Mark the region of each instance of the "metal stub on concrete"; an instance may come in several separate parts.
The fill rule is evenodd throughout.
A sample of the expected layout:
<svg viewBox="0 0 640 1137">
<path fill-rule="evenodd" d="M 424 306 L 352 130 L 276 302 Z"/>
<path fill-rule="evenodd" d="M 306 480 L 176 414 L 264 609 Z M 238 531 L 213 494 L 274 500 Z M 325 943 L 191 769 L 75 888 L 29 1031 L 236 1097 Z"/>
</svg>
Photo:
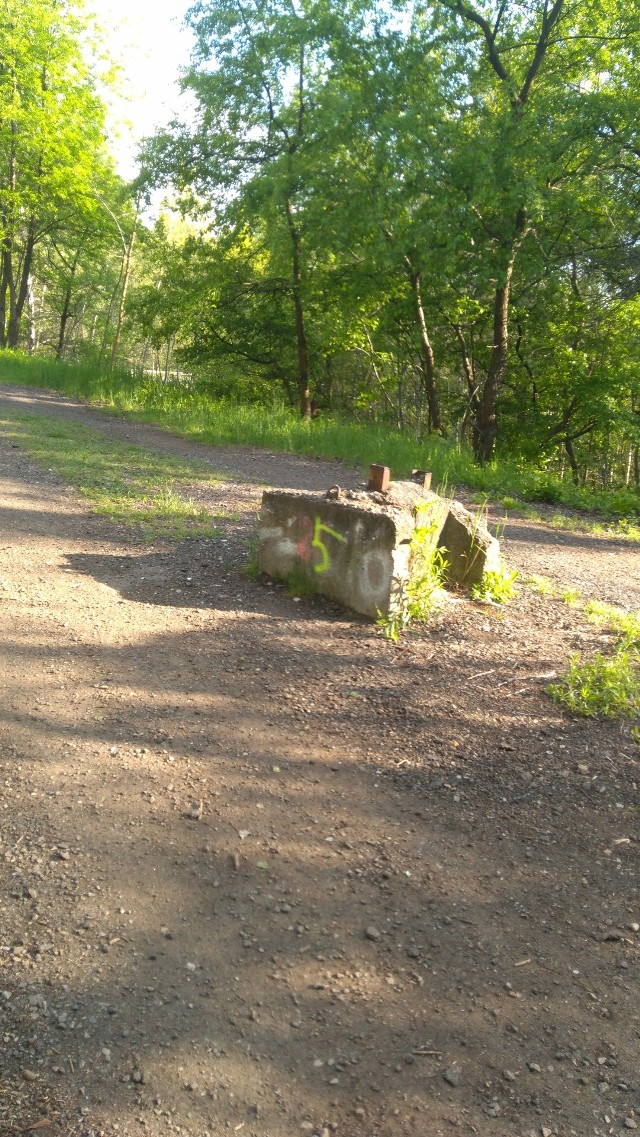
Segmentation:
<svg viewBox="0 0 640 1137">
<path fill-rule="evenodd" d="M 389 488 L 391 473 L 390 468 L 382 465 L 372 464 L 369 468 L 368 482 L 367 487 L 369 491 L 373 491 L 381 493 L 385 493 Z"/>
<path fill-rule="evenodd" d="M 411 473 L 411 481 L 421 486 L 423 490 L 431 490 L 432 473 L 424 470 L 414 469 Z"/>
</svg>

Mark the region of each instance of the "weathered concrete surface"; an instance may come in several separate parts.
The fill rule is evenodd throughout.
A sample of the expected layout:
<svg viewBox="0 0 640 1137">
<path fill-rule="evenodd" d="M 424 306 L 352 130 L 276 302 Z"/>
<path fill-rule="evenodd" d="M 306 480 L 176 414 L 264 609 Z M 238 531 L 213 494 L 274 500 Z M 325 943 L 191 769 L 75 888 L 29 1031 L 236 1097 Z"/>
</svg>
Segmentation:
<svg viewBox="0 0 640 1137">
<path fill-rule="evenodd" d="M 284 578 L 300 572 L 321 595 L 375 619 L 379 611 L 386 612 L 409 574 L 410 546 L 415 524 L 412 512 L 404 503 L 384 500 L 388 495 L 349 492 L 336 497 L 281 491 L 267 491 L 263 496 L 260 527 L 258 563 L 260 570 L 272 576 Z"/>
<path fill-rule="evenodd" d="M 437 539 L 437 547 L 442 549 L 447 566 L 445 582 L 447 586 L 468 590 L 481 581 L 485 572 L 498 570 L 500 552 L 499 543 L 479 520 L 458 501 L 448 502 L 448 513 Z"/>
<path fill-rule="evenodd" d="M 413 482 L 395 482 L 384 492 L 341 491 L 337 486 L 320 495 L 290 491 L 266 491 L 263 496 L 259 536 L 258 564 L 261 571 L 275 578 L 285 579 L 298 576 L 306 580 L 314 591 L 372 618 L 387 611 L 402 598 L 412 570 L 412 540 L 419 535 L 421 552 L 442 548 L 447 562 L 447 585 L 469 589 L 488 568 L 496 567 L 499 553 L 498 543 L 459 502 L 450 503 Z"/>
</svg>

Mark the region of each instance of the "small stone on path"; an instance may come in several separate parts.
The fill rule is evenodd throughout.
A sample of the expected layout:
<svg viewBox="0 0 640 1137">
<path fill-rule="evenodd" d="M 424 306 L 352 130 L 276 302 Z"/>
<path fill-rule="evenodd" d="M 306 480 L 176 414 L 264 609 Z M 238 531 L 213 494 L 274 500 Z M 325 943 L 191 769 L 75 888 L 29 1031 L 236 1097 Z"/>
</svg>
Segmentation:
<svg viewBox="0 0 640 1137">
<path fill-rule="evenodd" d="M 447 1083 L 453 1087 L 457 1087 L 460 1083 L 461 1077 L 461 1070 L 460 1066 L 456 1064 L 451 1064 L 443 1073 L 443 1078 Z"/>
</svg>

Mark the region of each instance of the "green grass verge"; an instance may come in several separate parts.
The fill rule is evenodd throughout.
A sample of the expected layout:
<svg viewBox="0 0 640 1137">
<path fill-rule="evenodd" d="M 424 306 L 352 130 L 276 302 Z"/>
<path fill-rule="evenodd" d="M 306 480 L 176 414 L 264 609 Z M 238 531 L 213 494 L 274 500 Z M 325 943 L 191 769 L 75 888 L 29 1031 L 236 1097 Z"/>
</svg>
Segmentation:
<svg viewBox="0 0 640 1137">
<path fill-rule="evenodd" d="M 583 607 L 584 614 L 593 623 L 612 632 L 617 638 L 611 656 L 598 652 L 585 661 L 577 653 L 570 658 L 568 670 L 558 683 L 549 686 L 548 691 L 552 698 L 573 713 L 589 717 L 622 718 L 640 718 L 640 614 L 626 612 L 596 600 L 590 600 Z M 568 600 L 566 592 L 559 595 L 568 603 L 575 603 L 574 594 Z"/>
<path fill-rule="evenodd" d="M 546 515 L 523 503 L 519 510 L 526 518 L 542 523 L 554 529 L 579 533 L 589 533 L 605 537 L 622 538 L 629 541 L 640 542 L 640 526 L 628 517 L 622 517 L 608 521 L 601 519 L 595 519 L 574 514 L 570 515 L 559 513 Z"/>
<path fill-rule="evenodd" d="M 235 402 L 218 400 L 189 386 L 154 380 L 125 371 L 100 369 L 97 365 L 67 364 L 6 351 L 0 353 L 0 382 L 41 386 L 88 400 L 95 405 L 153 423 L 177 435 L 209 444 L 236 444 L 342 460 L 364 469 L 375 461 L 390 466 L 395 477 L 405 477 L 414 467 L 431 470 L 440 489 L 464 486 L 519 508 L 519 503 L 541 501 L 561 504 L 573 509 L 594 510 L 609 518 L 635 518 L 640 516 L 640 495 L 631 490 L 595 491 L 581 489 L 547 471 L 501 459 L 485 467 L 477 467 L 468 448 L 457 446 L 434 435 L 420 443 L 397 431 L 379 426 L 362 425 L 325 416 L 306 423 L 287 407 L 244 406 Z"/>
<path fill-rule="evenodd" d="M 589 717 L 618 718 L 622 717 L 633 718 L 640 716 L 640 663 L 637 654 L 618 650 L 611 656 L 605 656 L 599 652 L 585 662 L 578 654 L 571 657 L 568 670 L 559 683 L 550 685 L 548 690 L 553 699 L 573 713 Z"/>
<path fill-rule="evenodd" d="M 65 483 L 74 487 L 91 505 L 93 511 L 133 530 L 143 540 L 150 541 L 160 537 L 177 539 L 214 537 L 220 532 L 210 511 L 194 503 L 181 488 L 195 481 L 211 485 L 219 484 L 225 478 L 205 464 L 180 460 L 147 451 L 136 445 L 117 443 L 100 432 L 40 415 L 4 413 L 0 419 L 0 435 L 23 450 L 38 464 L 56 473 Z"/>
</svg>

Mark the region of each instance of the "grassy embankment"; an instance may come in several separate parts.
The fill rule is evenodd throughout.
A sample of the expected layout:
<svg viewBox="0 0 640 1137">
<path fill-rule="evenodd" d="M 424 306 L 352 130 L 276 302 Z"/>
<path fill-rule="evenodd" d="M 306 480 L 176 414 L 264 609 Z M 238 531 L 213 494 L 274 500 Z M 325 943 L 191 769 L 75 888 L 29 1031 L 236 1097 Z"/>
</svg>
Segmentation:
<svg viewBox="0 0 640 1137">
<path fill-rule="evenodd" d="M 349 422 L 323 416 L 308 424 L 284 406 L 262 407 L 217 400 L 187 387 L 141 377 L 126 371 L 102 370 L 94 365 L 67 364 L 0 351 L 0 382 L 44 387 L 91 402 L 95 406 L 155 424 L 179 436 L 209 444 L 238 444 L 319 457 L 341 459 L 363 469 L 374 461 L 390 466 L 395 477 L 405 477 L 414 467 L 432 470 L 435 484 L 450 493 L 460 486 L 470 489 L 479 503 L 484 495 L 503 504 L 504 509 L 520 510 L 525 503 L 548 502 L 577 512 L 575 516 L 545 514 L 544 520 L 560 527 L 600 529 L 640 540 L 640 527 L 633 521 L 640 516 L 640 495 L 629 489 L 595 491 L 580 488 L 548 471 L 500 459 L 481 469 L 474 464 L 469 450 L 433 436 L 419 442 L 390 428 Z M 601 514 L 601 523 L 579 515 L 585 510 Z M 528 506 L 529 516 L 538 515 Z"/>
</svg>

